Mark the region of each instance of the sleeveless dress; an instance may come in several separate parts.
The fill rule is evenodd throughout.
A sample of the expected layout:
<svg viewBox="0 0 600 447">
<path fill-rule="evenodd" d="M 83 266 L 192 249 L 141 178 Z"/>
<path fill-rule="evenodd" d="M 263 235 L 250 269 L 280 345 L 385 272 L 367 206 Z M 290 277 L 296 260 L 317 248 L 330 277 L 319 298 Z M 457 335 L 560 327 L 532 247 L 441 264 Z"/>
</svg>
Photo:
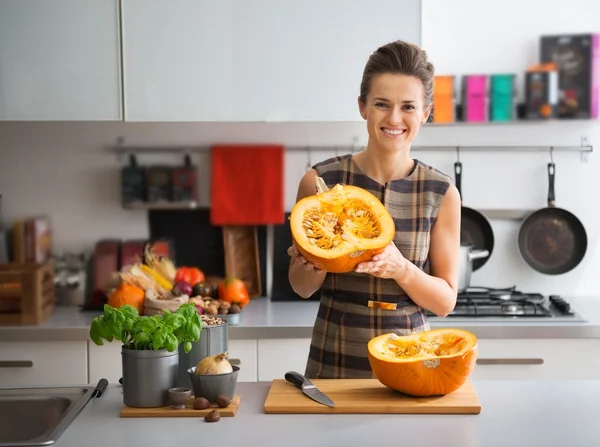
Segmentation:
<svg viewBox="0 0 600 447">
<path fill-rule="evenodd" d="M 321 289 L 320 303 L 313 330 L 305 374 L 309 378 L 373 378 L 367 355 L 367 344 L 370 339 L 380 334 L 393 332 L 402 335 L 431 329 L 423 308 L 414 303 L 394 280 L 378 278 L 366 273 L 351 272 L 342 274 L 328 273 Z M 403 179 L 391 181 L 383 185 L 370 178 L 355 164 L 351 153 L 329 159 L 312 166 L 330 189 L 337 183 L 358 186 L 367 190 L 381 200 L 393 217 L 396 229 L 394 243 L 405 258 L 424 271 L 428 271 L 427 264 L 430 242 L 430 232 L 434 224 L 444 196 L 452 182 L 452 178 L 416 159 L 411 173 Z M 397 303 L 396 310 L 368 307 L 369 300 Z"/>
</svg>

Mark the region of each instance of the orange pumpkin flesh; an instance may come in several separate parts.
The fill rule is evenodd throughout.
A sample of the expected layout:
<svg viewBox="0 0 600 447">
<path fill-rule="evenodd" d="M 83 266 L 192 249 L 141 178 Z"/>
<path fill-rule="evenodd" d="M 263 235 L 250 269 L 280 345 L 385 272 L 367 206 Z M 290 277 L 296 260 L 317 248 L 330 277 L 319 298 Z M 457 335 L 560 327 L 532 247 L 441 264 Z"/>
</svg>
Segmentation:
<svg viewBox="0 0 600 447">
<path fill-rule="evenodd" d="M 477 338 L 468 331 L 452 328 L 442 328 L 400 336 L 393 334 L 386 334 L 372 338 L 368 344 L 368 357 L 373 372 L 378 380 L 387 387 L 411 396 L 437 396 L 452 393 L 465 383 L 474 369 L 478 351 Z"/>
<path fill-rule="evenodd" d="M 377 197 L 366 190 L 355 186 L 338 184 L 328 191 L 319 177 L 317 181 L 319 192 L 298 201 L 293 208 L 290 217 L 290 225 L 292 236 L 300 253 L 309 261 L 322 270 L 334 273 L 352 272 L 360 262 L 371 260 L 374 255 L 382 252 L 395 236 L 395 224 L 389 212 Z"/>
</svg>

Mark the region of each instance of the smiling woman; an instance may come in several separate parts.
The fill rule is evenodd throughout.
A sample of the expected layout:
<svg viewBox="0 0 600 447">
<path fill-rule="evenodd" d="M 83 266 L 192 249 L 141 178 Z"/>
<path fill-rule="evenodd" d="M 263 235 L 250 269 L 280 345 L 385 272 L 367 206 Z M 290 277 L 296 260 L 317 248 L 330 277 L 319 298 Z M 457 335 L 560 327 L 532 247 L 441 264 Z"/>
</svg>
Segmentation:
<svg viewBox="0 0 600 447">
<path fill-rule="evenodd" d="M 319 176 L 329 189 L 339 184 L 356 186 L 370 192 L 387 208 L 394 222 L 395 236 L 383 252 L 358 264 L 353 272 L 336 273 L 317 268 L 299 253 L 294 244 L 289 250 L 290 257 L 289 278 L 292 287 L 301 297 L 308 297 L 321 288 L 321 301 L 313 332 L 306 373 L 309 378 L 346 378 L 373 377 L 368 358 L 367 344 L 372 338 L 385 333 L 404 335 L 431 329 L 423 309 L 428 309 L 442 317 L 451 312 L 456 302 L 460 245 L 460 199 L 451 177 L 410 156 L 411 145 L 431 113 L 434 69 L 423 50 L 413 44 L 397 41 L 380 47 L 370 56 L 363 73 L 358 100 L 359 111 L 365 121 L 369 138 L 367 147 L 357 155 L 347 154 L 319 162 L 301 179 L 296 201 L 317 194 L 316 181 Z"/>
</svg>

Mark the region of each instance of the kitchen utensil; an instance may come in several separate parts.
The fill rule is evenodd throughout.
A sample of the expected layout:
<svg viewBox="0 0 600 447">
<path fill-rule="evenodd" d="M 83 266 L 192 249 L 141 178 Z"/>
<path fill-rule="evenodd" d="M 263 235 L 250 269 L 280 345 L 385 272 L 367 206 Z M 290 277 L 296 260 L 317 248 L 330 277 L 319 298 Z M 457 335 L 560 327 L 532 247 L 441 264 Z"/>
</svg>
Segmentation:
<svg viewBox="0 0 600 447">
<path fill-rule="evenodd" d="M 463 206 L 461 208 L 461 235 L 460 237 L 461 245 L 470 246 L 475 250 L 488 250 L 488 256 L 479 256 L 476 258 L 472 258 L 472 272 L 480 269 L 489 259 L 492 255 L 495 243 L 494 233 L 490 222 L 485 215 L 474 209 Z M 458 161 L 454 163 L 455 183 L 462 200 L 462 163 Z"/>
<path fill-rule="evenodd" d="M 334 402 L 325 394 L 321 391 L 307 378 L 299 373 L 292 371 L 285 373 L 285 380 L 291 383 L 303 392 L 304 394 L 320 404 L 330 407 L 335 407 Z"/>
<path fill-rule="evenodd" d="M 195 398 L 193 394 L 187 401 L 184 409 L 174 409 L 172 405 L 150 408 L 141 408 L 123 407 L 120 413 L 120 418 L 150 418 L 154 417 L 159 418 L 172 417 L 176 418 L 181 417 L 187 418 L 188 417 L 202 418 L 214 410 L 218 410 L 221 417 L 235 417 L 239 409 L 241 397 L 236 394 L 230 404 L 225 408 L 219 408 L 216 404 L 212 404 L 209 408 L 201 410 L 194 409 L 193 405 Z"/>
<path fill-rule="evenodd" d="M 106 389 L 108 385 L 108 383 L 107 379 L 103 378 L 101 379 L 100 379 L 96 387 L 92 393 L 91 397 L 90 402 L 94 402 L 96 398 L 96 397 L 100 397 L 104 392 Z"/>
<path fill-rule="evenodd" d="M 584 258 L 587 248 L 588 240 L 586 231 L 581 221 L 573 214 L 565 209 L 557 208 L 555 204 L 555 163 L 551 161 L 548 165 L 548 177 L 549 185 L 547 207 L 536 211 L 527 217 L 519 230 L 518 243 L 521 254 L 528 265 L 539 272 L 551 275 L 563 274 L 575 268 Z"/>
<path fill-rule="evenodd" d="M 489 256 L 489 251 L 485 249 L 481 250 L 474 250 L 472 245 L 461 245 L 460 250 L 459 278 L 458 281 L 458 293 L 463 293 L 470 285 L 473 261 L 479 259 L 485 258 Z"/>
<path fill-rule="evenodd" d="M 295 414 L 479 414 L 481 410 L 481 404 L 472 383 L 468 380 L 463 386 L 452 393 L 443 396 L 427 397 L 422 398 L 409 396 L 386 387 L 376 379 L 313 379 L 315 385 L 334 400 L 336 404 L 333 408 L 320 404 L 308 399 L 282 379 L 275 379 L 272 383 L 264 404 L 264 413 Z"/>
</svg>

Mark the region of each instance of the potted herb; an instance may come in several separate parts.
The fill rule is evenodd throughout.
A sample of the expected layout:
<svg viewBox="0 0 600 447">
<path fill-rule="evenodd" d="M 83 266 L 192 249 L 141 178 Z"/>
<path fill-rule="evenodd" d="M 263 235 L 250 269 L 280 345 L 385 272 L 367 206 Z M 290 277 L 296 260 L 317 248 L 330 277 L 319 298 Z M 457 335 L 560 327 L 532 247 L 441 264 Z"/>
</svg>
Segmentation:
<svg viewBox="0 0 600 447">
<path fill-rule="evenodd" d="M 202 327 L 202 321 L 193 303 L 185 303 L 173 312 L 164 310 L 162 315 L 140 316 L 136 308 L 130 305 L 114 308 L 105 304 L 103 314 L 93 320 L 90 329 L 90 337 L 95 344 L 101 347 L 104 340 L 111 342 L 118 339 L 122 344 L 123 400 L 125 405 L 133 407 L 154 407 L 165 406 L 169 404 L 168 390 L 176 386 L 179 363 L 179 347 L 183 346 L 183 351 L 187 353 L 192 349 L 192 343 L 199 340 Z"/>
</svg>

